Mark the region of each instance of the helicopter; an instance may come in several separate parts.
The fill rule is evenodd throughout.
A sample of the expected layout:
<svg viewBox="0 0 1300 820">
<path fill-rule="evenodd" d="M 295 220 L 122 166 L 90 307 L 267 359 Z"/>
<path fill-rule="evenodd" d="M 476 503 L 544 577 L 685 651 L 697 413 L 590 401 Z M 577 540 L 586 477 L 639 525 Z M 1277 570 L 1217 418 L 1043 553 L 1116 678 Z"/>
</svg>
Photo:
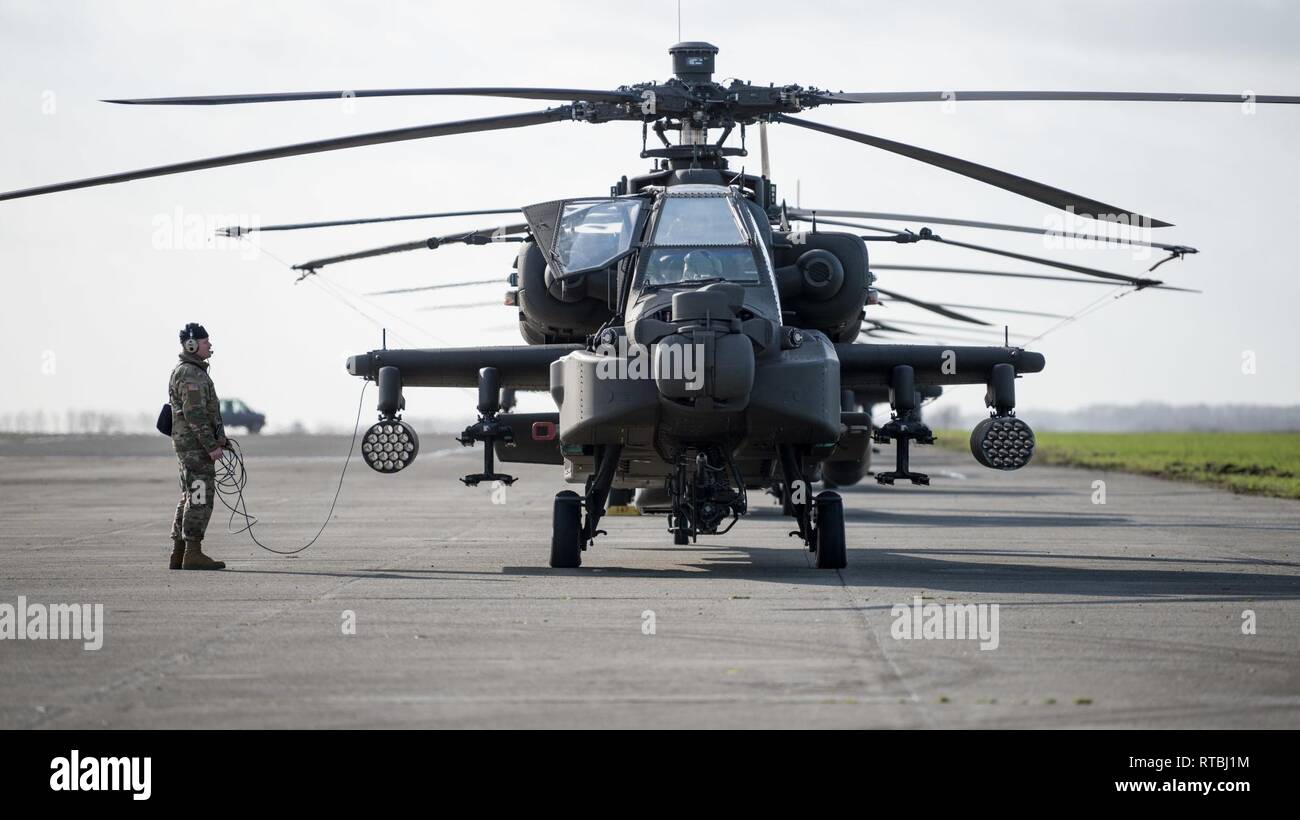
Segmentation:
<svg viewBox="0 0 1300 820">
<path fill-rule="evenodd" d="M 667 513 L 667 528 L 677 545 L 728 532 L 750 510 L 749 492 L 775 490 L 798 538 L 820 570 L 847 566 L 843 500 L 832 488 L 812 493 L 814 481 L 845 487 L 865 477 L 873 443 L 896 443 L 894 469 L 874 473 L 877 483 L 929 484 L 929 477 L 910 468 L 910 446 L 935 442 L 920 408 L 948 385 L 983 384 L 988 415 L 970 434 L 971 455 L 986 468 L 1015 471 L 1032 460 L 1034 432 L 1016 413 L 1016 380 L 1045 369 L 1044 355 L 1012 344 L 1006 331 L 1001 344 L 923 344 L 900 342 L 899 337 L 926 335 L 898 321 L 867 318 L 867 308 L 888 301 L 912 304 L 973 327 L 992 324 L 951 306 L 876 287 L 876 271 L 910 266 L 871 266 L 868 244 L 936 242 L 1068 270 L 1074 277 L 957 269 L 972 274 L 1119 285 L 1135 289 L 1181 290 L 1149 276 L 1131 276 L 946 238 L 935 231 L 880 227 L 861 220 L 906 221 L 1142 245 L 1170 254 L 1151 268 L 1198 251 L 1190 246 L 989 222 L 864 211 L 791 208 L 778 196 L 767 158 L 766 127 L 783 124 L 883 150 L 962 175 L 1097 222 L 1161 229 L 1171 223 L 956 157 L 793 115 L 822 106 L 942 101 L 1056 100 L 1239 103 L 1243 95 L 1073 91 L 853 92 L 713 80 L 718 48 L 703 41 L 671 46 L 673 78 L 603 89 L 482 87 L 386 89 L 121 99 L 106 102 L 139 105 L 223 105 L 391 96 L 488 96 L 562 102 L 544 110 L 373 132 L 166 165 L 0 194 L 3 200 L 360 146 L 575 121 L 593 124 L 626 121 L 642 123 L 641 159 L 654 160 L 650 172 L 618 179 L 606 195 L 570 198 L 511 208 L 226 229 L 228 237 L 254 230 L 282 230 L 484 214 L 520 214 L 516 222 L 322 258 L 294 265 L 302 279 L 334 264 L 455 244 L 519 243 L 503 303 L 516 309 L 523 345 L 434 349 L 376 349 L 348 357 L 347 372 L 378 385 L 378 420 L 362 437 L 362 458 L 375 471 L 394 476 L 412 465 L 419 452 L 419 435 L 402 417 L 408 387 L 478 387 L 477 420 L 458 437 L 465 446 L 483 443 L 483 471 L 461 478 L 466 485 L 515 482 L 496 462 L 558 466 L 569 488 L 555 494 L 549 565 L 576 568 L 596 541 L 610 496 L 637 490 L 639 507 Z M 538 413 L 512 412 L 514 391 L 549 392 L 558 410 Z M 758 126 L 762 166 L 758 175 L 729 167 L 728 158 L 747 156 L 747 129 Z M 890 421 L 874 427 L 870 407 L 888 403 Z M 1253 95 L 1249 102 L 1296 104 L 1300 97 Z"/>
</svg>

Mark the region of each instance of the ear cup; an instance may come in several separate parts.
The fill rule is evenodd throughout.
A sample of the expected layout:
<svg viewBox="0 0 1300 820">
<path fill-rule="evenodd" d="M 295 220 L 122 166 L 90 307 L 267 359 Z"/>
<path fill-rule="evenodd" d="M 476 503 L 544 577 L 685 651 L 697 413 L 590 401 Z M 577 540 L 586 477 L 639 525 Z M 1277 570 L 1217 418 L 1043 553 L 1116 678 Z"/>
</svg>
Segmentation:
<svg viewBox="0 0 1300 820">
<path fill-rule="evenodd" d="M 200 344 L 197 334 L 201 329 L 196 323 L 191 323 L 186 325 L 182 332 L 182 345 L 184 350 L 188 353 L 195 354 L 199 348 Z"/>
</svg>

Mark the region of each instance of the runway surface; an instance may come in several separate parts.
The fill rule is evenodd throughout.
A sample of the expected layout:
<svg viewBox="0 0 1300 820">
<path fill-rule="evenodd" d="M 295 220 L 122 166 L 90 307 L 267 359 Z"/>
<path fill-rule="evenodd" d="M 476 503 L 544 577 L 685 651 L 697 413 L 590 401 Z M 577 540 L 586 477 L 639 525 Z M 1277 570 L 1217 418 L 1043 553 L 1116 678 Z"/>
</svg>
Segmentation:
<svg viewBox="0 0 1300 820">
<path fill-rule="evenodd" d="M 425 453 L 407 473 L 384 477 L 353 461 L 333 520 L 318 543 L 296 559 L 265 554 L 215 515 L 204 546 L 230 568 L 214 573 L 167 571 L 168 533 L 178 489 L 175 461 L 163 437 L 0 436 L 0 603 L 103 603 L 105 640 L 98 652 L 65 640 L 0 640 L 0 727 L 1300 727 L 1300 504 L 1118 474 L 1038 466 L 1008 475 L 985 470 L 961 453 L 923 448 L 913 465 L 932 474 L 932 487 L 845 488 L 849 569 L 817 571 L 769 497 L 750 495 L 755 512 L 729 534 L 674 548 L 662 517 L 611 517 L 578 571 L 548 568 L 551 498 L 563 486 L 557 469 L 506 464 L 521 480 L 503 493 L 463 487 L 455 477 L 481 469 L 481 450 L 439 453 L 456 442 L 425 435 Z M 345 437 L 243 437 L 250 479 L 247 493 L 261 539 L 279 548 L 302 544 L 323 521 L 349 440 Z M 895 639 L 893 607 L 917 596 L 926 604 L 999 604 L 998 648 L 981 651 L 978 639 Z M 1096 479 L 1106 481 L 1106 504 L 1093 504 Z M 1254 612 L 1256 635 L 1242 634 L 1245 610 Z M 343 634 L 348 611 L 355 615 L 355 634 Z"/>
</svg>

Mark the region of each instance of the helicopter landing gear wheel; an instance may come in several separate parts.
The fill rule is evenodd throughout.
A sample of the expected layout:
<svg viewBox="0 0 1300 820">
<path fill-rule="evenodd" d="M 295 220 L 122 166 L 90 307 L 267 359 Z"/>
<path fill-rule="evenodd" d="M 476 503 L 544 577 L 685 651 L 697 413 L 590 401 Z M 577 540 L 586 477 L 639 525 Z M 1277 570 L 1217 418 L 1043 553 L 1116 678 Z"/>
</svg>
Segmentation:
<svg viewBox="0 0 1300 820">
<path fill-rule="evenodd" d="M 551 568 L 578 568 L 581 564 L 582 540 L 582 499 L 575 491 L 567 490 L 556 493 L 553 510 L 553 526 L 550 562 Z"/>
<path fill-rule="evenodd" d="M 842 500 L 839 494 L 831 491 L 824 491 L 815 498 L 814 505 L 815 521 L 813 529 L 813 549 L 815 556 L 815 566 L 819 569 L 844 569 L 847 564 L 845 526 Z"/>
</svg>

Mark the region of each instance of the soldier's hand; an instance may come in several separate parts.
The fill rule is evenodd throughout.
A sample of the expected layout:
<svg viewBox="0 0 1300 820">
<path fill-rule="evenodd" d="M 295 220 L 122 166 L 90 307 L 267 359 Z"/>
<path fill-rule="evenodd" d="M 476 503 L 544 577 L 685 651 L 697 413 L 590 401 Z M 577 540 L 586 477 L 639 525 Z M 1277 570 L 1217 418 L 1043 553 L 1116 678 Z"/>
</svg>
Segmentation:
<svg viewBox="0 0 1300 820">
<path fill-rule="evenodd" d="M 218 446 L 216 449 L 208 453 L 209 457 L 215 462 L 218 462 L 222 460 L 224 452 L 222 447 Z"/>
</svg>

